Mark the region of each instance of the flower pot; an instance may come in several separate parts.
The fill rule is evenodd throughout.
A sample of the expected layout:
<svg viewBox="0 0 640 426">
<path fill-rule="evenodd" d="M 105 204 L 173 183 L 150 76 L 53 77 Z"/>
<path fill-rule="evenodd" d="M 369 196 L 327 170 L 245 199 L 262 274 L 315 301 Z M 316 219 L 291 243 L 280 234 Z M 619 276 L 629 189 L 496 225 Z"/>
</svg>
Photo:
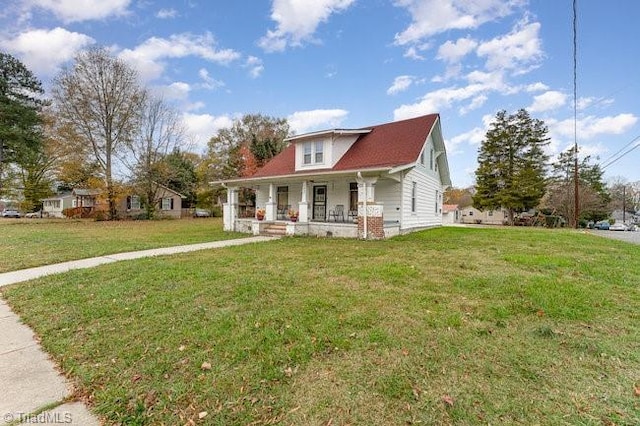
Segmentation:
<svg viewBox="0 0 640 426">
<path fill-rule="evenodd" d="M 257 215 L 256 217 L 258 221 L 260 221 L 264 220 L 264 215 Z"/>
<path fill-rule="evenodd" d="M 293 222 L 297 222 L 298 218 L 299 217 L 290 217 L 290 221 Z"/>
</svg>

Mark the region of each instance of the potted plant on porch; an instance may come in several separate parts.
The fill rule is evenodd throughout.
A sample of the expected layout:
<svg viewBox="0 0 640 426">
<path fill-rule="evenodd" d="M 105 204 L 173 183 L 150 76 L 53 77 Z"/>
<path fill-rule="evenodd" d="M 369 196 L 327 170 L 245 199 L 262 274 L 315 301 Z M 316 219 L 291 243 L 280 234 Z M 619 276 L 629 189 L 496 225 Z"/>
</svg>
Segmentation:
<svg viewBox="0 0 640 426">
<path fill-rule="evenodd" d="M 289 209 L 288 214 L 290 221 L 295 222 L 299 221 L 298 220 L 299 212 L 295 210 L 290 210 Z"/>
<path fill-rule="evenodd" d="M 256 219 L 260 221 L 264 220 L 266 211 L 262 208 L 258 208 L 257 210 L 256 208 Z"/>
</svg>

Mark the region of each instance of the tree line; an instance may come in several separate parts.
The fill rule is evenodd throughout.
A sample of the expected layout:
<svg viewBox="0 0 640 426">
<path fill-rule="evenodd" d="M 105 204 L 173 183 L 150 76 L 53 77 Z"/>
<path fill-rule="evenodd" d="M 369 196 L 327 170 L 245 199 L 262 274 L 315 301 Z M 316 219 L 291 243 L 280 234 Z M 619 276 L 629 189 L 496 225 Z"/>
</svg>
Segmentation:
<svg viewBox="0 0 640 426">
<path fill-rule="evenodd" d="M 167 187 L 186 196 L 186 206 L 212 208 L 217 198 L 209 185 L 210 181 L 251 174 L 284 148 L 284 139 L 290 134 L 287 120 L 256 114 L 249 114 L 235 120 L 231 128 L 221 130 L 209 140 L 207 153 L 195 154 L 180 115 L 172 105 L 140 83 L 137 71 L 102 47 L 79 52 L 70 66 L 64 68 L 51 82 L 50 98 L 46 98 L 42 84 L 27 67 L 11 55 L 0 52 L 0 198 L 20 200 L 23 211 L 33 211 L 40 208 L 42 199 L 56 192 L 80 188 L 100 189 L 104 192 L 110 220 L 117 218 L 117 202 L 124 192 L 132 189 L 138 194 L 147 218 L 156 217 L 161 187 Z"/>
<path fill-rule="evenodd" d="M 514 224 L 514 214 L 536 208 L 565 218 L 571 226 L 575 226 L 575 167 L 576 149 L 572 147 L 558 155 L 556 161 L 550 162 L 544 148 L 549 142 L 548 129 L 542 120 L 532 118 L 524 108 L 510 115 L 503 110 L 497 113 L 486 134 L 478 151 L 478 166 L 475 172 L 476 184 L 471 190 L 450 189 L 447 193 L 447 201 L 454 204 L 463 203 L 465 207 L 471 205 L 480 210 L 506 209 L 508 213 L 508 224 Z M 589 155 L 578 160 L 578 178 L 579 220 L 583 222 L 607 219 L 612 211 L 624 207 L 633 212 L 639 207 L 640 183 L 626 185 L 621 179 L 617 179 L 608 186 L 603 182 L 603 171 L 597 163 L 593 163 Z"/>
</svg>

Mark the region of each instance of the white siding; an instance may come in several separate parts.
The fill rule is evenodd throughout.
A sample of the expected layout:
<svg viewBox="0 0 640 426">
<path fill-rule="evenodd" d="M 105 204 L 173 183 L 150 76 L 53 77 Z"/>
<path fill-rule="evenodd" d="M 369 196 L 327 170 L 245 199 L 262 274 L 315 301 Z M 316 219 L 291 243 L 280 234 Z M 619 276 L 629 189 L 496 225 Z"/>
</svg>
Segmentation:
<svg viewBox="0 0 640 426">
<path fill-rule="evenodd" d="M 376 183 L 375 190 L 375 200 L 383 204 L 383 217 L 385 222 L 392 221 L 401 221 L 402 193 L 402 186 L 400 182 L 389 180 L 380 180 Z"/>
<path fill-rule="evenodd" d="M 417 166 L 410 171 L 404 176 L 402 188 L 403 204 L 401 224 L 401 230 L 407 230 L 413 228 L 419 228 L 442 225 L 442 188 L 437 174 L 426 170 L 421 166 Z M 411 202 L 413 182 L 417 183 L 417 189 L 416 212 L 411 212 Z M 436 191 L 438 195 L 438 210 L 436 213 Z M 428 163 L 428 153 L 426 159 Z"/>
</svg>

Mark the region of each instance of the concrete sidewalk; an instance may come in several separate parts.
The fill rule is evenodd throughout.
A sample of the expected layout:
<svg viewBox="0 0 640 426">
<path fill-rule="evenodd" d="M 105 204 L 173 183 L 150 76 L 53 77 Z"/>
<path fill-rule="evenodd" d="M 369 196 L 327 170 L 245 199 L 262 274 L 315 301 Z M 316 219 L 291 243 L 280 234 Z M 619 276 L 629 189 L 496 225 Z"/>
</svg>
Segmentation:
<svg viewBox="0 0 640 426">
<path fill-rule="evenodd" d="M 99 420 L 80 402 L 71 402 L 73 390 L 65 378 L 56 370 L 55 365 L 43 351 L 31 329 L 22 323 L 17 315 L 11 311 L 8 305 L 0 298 L 0 388 L 3 392 L 0 396 L 0 424 L 28 424 L 35 423 L 48 425 L 63 424 L 86 426 L 100 425 Z M 251 237 L 246 238 L 123 253 L 45 266 L 0 274 L 0 287 L 75 269 L 82 269 L 119 261 L 189 252 L 199 250 L 212 249 L 273 240 L 275 237 Z M 39 413 L 43 408 L 54 408 Z"/>
</svg>

